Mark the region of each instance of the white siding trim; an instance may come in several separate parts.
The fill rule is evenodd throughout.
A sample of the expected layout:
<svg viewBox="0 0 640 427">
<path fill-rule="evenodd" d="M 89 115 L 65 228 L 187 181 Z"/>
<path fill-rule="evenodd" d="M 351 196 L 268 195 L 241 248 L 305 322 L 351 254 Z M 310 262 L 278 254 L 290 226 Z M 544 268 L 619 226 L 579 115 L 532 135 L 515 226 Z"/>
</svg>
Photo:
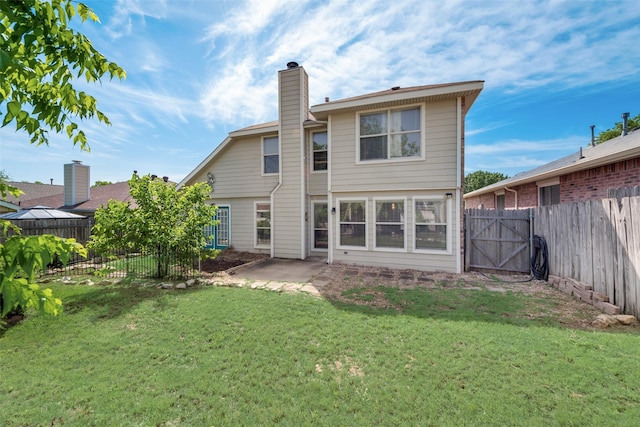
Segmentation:
<svg viewBox="0 0 640 427">
<path fill-rule="evenodd" d="M 355 114 L 355 139 L 356 137 L 355 147 L 356 151 L 355 156 L 355 165 L 367 165 L 379 163 L 394 163 L 403 162 L 424 161 L 426 158 L 426 107 L 424 103 L 419 103 L 417 104 L 410 104 L 404 105 L 394 108 L 385 108 L 360 111 Z M 421 128 L 420 145 L 420 156 L 412 157 L 397 157 L 384 159 L 370 160 L 360 160 L 360 116 L 363 114 L 369 114 L 382 111 L 393 111 L 410 109 L 413 107 L 419 107 L 420 111 L 420 124 Z M 387 151 L 389 151 L 389 147 L 390 141 L 387 141 Z"/>
<path fill-rule="evenodd" d="M 462 169 L 462 105 L 461 98 L 458 96 L 456 106 L 456 186 L 459 190 L 462 186 L 462 176 L 463 172 Z"/>
<path fill-rule="evenodd" d="M 329 166 L 328 149 L 328 144 L 329 134 L 328 130 L 318 129 L 309 132 L 309 145 L 308 143 L 310 162 L 309 161 L 310 170 L 309 168 L 311 174 L 327 174 Z M 314 152 L 315 154 L 313 143 L 313 135 L 316 133 L 323 133 L 321 132 L 327 133 L 327 170 L 314 170 L 315 165 L 315 161 Z"/>
<path fill-rule="evenodd" d="M 301 72 L 301 77 L 299 80 L 300 108 L 299 112 L 300 116 L 299 138 L 300 162 L 300 207 L 300 259 L 305 259 L 307 251 L 306 238 L 306 228 L 305 217 L 308 217 L 308 206 L 306 203 L 306 197 L 307 193 L 306 188 L 305 148 L 305 134 L 303 127 L 304 118 L 306 117 L 305 110 L 305 103 L 303 99 L 305 92 L 304 87 L 305 77 L 304 72 Z"/>
<path fill-rule="evenodd" d="M 276 135 L 265 135 L 261 137 L 261 155 L 260 159 L 261 163 L 260 167 L 262 176 L 270 176 L 281 175 L 282 165 L 282 155 L 281 140 L 279 136 L 280 132 Z M 278 149 L 279 171 L 276 173 L 265 173 L 265 169 L 264 156 L 265 156 L 264 149 L 264 140 L 268 138 L 273 138 L 275 137 L 278 141 Z"/>
<path fill-rule="evenodd" d="M 554 177 L 554 178 L 538 181 L 536 181 L 536 186 L 539 187 L 544 187 L 561 184 L 560 183 L 559 177 Z"/>
<path fill-rule="evenodd" d="M 332 117 L 330 114 L 327 121 L 327 163 L 328 161 L 327 170 L 327 203 L 329 219 L 328 222 L 328 252 L 327 261 L 330 265 L 333 261 L 334 253 L 334 222 L 336 217 L 333 204 L 333 197 L 331 189 L 332 175 L 332 163 L 331 159 L 332 151 Z"/>
<path fill-rule="evenodd" d="M 372 220 L 373 226 L 373 238 L 374 242 L 373 246 L 373 250 L 377 252 L 407 252 L 407 223 L 408 213 L 407 196 L 402 196 L 396 197 L 388 196 L 386 197 L 373 197 L 373 216 Z M 376 201 L 402 201 L 404 205 L 404 211 L 403 240 L 404 244 L 403 248 L 377 247 L 377 205 Z"/>
<path fill-rule="evenodd" d="M 329 231 L 331 220 L 331 214 L 328 201 L 327 199 L 315 199 L 310 201 L 311 212 L 309 224 L 309 231 L 310 229 L 309 238 L 309 247 L 310 251 L 319 252 L 328 252 L 330 245 L 330 231 Z M 327 230 L 328 236 L 327 249 L 321 248 L 315 248 L 315 208 L 316 204 L 323 204 L 327 205 Z"/>
<path fill-rule="evenodd" d="M 336 216 L 335 216 L 337 224 L 336 229 L 336 248 L 339 249 L 353 250 L 364 251 L 368 251 L 369 243 L 369 237 L 368 239 L 369 231 L 369 199 L 366 195 L 362 197 L 341 197 L 336 199 Z M 365 246 L 344 246 L 340 244 L 340 201 L 365 201 Z"/>
<path fill-rule="evenodd" d="M 449 255 L 453 255 L 453 221 L 452 202 L 452 198 L 447 198 L 444 196 L 425 195 L 423 196 L 412 196 L 412 220 L 408 222 L 413 228 L 413 236 L 412 249 L 414 253 L 434 254 Z M 440 201 L 445 200 L 447 212 L 446 219 L 446 243 L 447 247 L 446 250 L 420 249 L 416 248 L 416 229 L 415 206 L 416 199 L 423 200 L 436 200 Z M 455 248 L 459 249 L 459 245 Z"/>
<path fill-rule="evenodd" d="M 253 218 L 253 232 L 254 236 L 253 243 L 253 247 L 256 249 L 265 249 L 270 248 L 267 246 L 257 245 L 257 205 L 263 203 L 268 203 L 270 207 L 270 247 L 273 247 L 274 238 L 273 227 L 274 229 L 273 212 L 273 203 L 270 201 L 262 200 L 260 201 L 254 201 Z"/>
<path fill-rule="evenodd" d="M 463 225 L 462 204 L 462 196 L 461 191 L 463 184 L 464 165 L 463 164 L 463 129 L 462 127 L 464 118 L 462 112 L 462 98 L 458 96 L 456 104 L 456 139 L 457 147 L 456 160 L 457 170 L 455 198 L 456 202 L 455 215 L 458 225 L 455 239 L 456 259 L 456 269 L 457 273 L 462 273 L 462 256 L 461 251 L 462 247 L 461 234 L 464 224 Z"/>
<path fill-rule="evenodd" d="M 206 166 L 232 141 L 232 137 L 227 137 L 224 141 L 217 146 L 208 156 L 179 183 L 176 187 L 178 190 L 188 183 L 194 177 Z"/>
</svg>

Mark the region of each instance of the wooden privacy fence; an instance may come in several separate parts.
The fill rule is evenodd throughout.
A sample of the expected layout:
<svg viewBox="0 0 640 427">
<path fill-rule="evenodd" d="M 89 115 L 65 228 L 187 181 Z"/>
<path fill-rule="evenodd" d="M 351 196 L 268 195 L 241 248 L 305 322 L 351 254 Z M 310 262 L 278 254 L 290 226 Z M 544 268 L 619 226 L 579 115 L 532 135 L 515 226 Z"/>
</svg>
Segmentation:
<svg viewBox="0 0 640 427">
<path fill-rule="evenodd" d="M 21 234 L 27 236 L 49 234 L 64 238 L 74 238 L 78 243 L 86 244 L 89 240 L 93 223 L 90 217 L 85 219 L 48 219 L 26 220 L 10 220 L 11 223 L 21 228 Z M 14 234 L 10 231 L 9 235 Z"/>
<path fill-rule="evenodd" d="M 542 236 L 548 241 L 550 274 L 564 278 L 571 278 L 592 286 L 593 291 L 609 296 L 609 302 L 619 307 L 625 313 L 640 317 L 640 197 L 636 196 L 578 202 L 535 208 L 535 233 Z"/>
<path fill-rule="evenodd" d="M 500 210 L 466 209 L 465 214 L 465 270 L 476 269 L 495 271 L 505 271 L 530 273 L 530 251 L 532 211 L 528 210 Z"/>
</svg>

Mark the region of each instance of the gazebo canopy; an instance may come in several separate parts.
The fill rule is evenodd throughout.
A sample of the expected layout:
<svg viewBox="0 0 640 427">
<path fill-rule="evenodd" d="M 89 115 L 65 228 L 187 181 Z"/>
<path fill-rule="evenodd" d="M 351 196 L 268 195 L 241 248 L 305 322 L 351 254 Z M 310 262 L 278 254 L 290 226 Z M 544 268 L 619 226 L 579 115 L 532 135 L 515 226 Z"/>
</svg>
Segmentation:
<svg viewBox="0 0 640 427">
<path fill-rule="evenodd" d="M 87 217 L 44 206 L 35 206 L 33 207 L 15 212 L 8 213 L 0 215 L 0 219 L 13 220 L 22 220 L 55 219 L 83 219 Z"/>
</svg>

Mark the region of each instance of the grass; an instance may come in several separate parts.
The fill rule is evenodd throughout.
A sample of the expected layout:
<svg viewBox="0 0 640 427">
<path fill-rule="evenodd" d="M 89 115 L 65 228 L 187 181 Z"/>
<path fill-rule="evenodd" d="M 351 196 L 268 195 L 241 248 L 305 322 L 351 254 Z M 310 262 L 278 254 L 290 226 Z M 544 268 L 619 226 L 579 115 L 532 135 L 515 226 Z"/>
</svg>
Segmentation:
<svg viewBox="0 0 640 427">
<path fill-rule="evenodd" d="M 640 415 L 640 359 L 638 334 L 577 331 L 559 327 L 544 315 L 531 319 L 528 311 L 545 312 L 545 303 L 517 293 L 503 294 L 451 289 L 403 290 L 382 286 L 345 291 L 343 300 L 330 302 L 305 295 L 232 288 L 205 287 L 180 291 L 168 291 L 134 284 L 127 286 L 92 287 L 76 285 L 52 286 L 65 302 L 66 312 L 58 318 L 30 317 L 0 337 L 0 418 L 6 426 L 64 425 L 73 426 L 348 425 L 634 425 Z M 388 308 L 374 308 L 362 302 L 386 302 Z"/>
</svg>

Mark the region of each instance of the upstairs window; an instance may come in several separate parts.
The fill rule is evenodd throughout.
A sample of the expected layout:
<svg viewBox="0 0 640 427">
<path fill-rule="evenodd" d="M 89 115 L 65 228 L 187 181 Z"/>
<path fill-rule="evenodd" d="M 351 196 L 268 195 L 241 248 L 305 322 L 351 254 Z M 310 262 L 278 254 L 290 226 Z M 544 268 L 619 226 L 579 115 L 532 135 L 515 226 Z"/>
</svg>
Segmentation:
<svg viewBox="0 0 640 427">
<path fill-rule="evenodd" d="M 422 148 L 421 111 L 420 106 L 406 109 L 389 110 L 359 115 L 359 161 L 384 160 L 418 157 L 422 157 Z"/>
<path fill-rule="evenodd" d="M 263 174 L 275 174 L 279 172 L 279 142 L 278 137 L 267 137 L 263 139 L 262 149 L 263 147 Z"/>
<path fill-rule="evenodd" d="M 327 171 L 327 131 L 324 132 L 316 132 L 312 134 L 313 154 L 313 171 Z"/>
</svg>

